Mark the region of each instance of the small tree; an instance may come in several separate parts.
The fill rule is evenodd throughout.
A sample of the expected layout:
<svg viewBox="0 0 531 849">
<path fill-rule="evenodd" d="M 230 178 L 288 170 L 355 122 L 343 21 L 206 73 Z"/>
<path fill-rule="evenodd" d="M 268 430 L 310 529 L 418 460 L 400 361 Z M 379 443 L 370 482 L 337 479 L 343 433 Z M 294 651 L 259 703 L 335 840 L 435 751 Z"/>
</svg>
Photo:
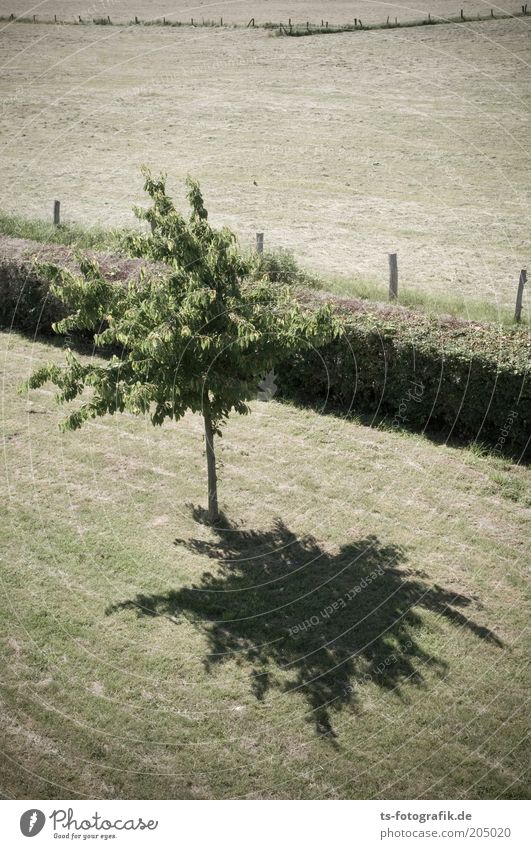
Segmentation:
<svg viewBox="0 0 531 849">
<path fill-rule="evenodd" d="M 211 228 L 198 183 L 188 178 L 187 183 L 191 214 L 187 221 L 175 208 L 166 191 L 164 174 L 156 179 L 144 168 L 145 188 L 153 204 L 147 209 L 134 209 L 137 216 L 150 224 L 152 232 L 128 236 L 129 250 L 135 255 L 164 264 L 164 273 L 143 272 L 139 279 L 123 287 L 105 279 L 95 261 L 81 259 L 81 276 L 51 265 L 47 267 L 54 293 L 74 312 L 54 325 L 56 332 L 90 331 L 96 344 L 118 351 L 107 361 L 84 364 L 68 349 L 64 366 L 48 365 L 34 373 L 26 384 L 31 389 L 50 381 L 58 387 L 58 401 L 67 402 L 82 396 L 88 387 L 92 391 L 61 425 L 63 429 L 77 429 L 90 418 L 126 411 L 136 414 L 149 414 L 153 424 L 159 425 L 167 418 L 178 420 L 188 411 L 203 413 L 208 477 L 208 516 L 212 524 L 219 519 L 214 438 L 231 412 L 249 413 L 247 401 L 256 396 L 258 384 L 278 363 L 296 351 L 327 342 L 337 333 L 338 326 L 328 307 L 306 311 L 294 301 L 287 289 L 274 286 L 266 278 L 255 279 L 255 259 L 242 257 L 233 232 Z"/>
</svg>

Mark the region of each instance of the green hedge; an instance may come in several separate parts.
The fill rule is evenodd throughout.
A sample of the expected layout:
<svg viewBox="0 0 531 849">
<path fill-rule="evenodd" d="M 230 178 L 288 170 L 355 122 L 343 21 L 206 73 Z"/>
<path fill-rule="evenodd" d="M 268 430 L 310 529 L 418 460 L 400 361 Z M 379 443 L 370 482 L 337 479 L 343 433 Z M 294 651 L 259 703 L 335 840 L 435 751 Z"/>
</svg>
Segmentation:
<svg viewBox="0 0 531 849">
<path fill-rule="evenodd" d="M 79 264 L 75 251 L 69 245 L 43 243 L 15 238 L 0 237 L 0 327 L 12 327 L 27 332 L 48 334 L 53 332 L 52 324 L 67 314 L 64 305 L 50 293 L 48 281 L 39 272 L 37 262 L 55 264 L 79 273 Z M 118 284 L 139 276 L 141 268 L 146 264 L 140 260 L 109 253 L 99 253 L 84 250 L 83 254 L 97 260 L 105 276 Z"/>
<path fill-rule="evenodd" d="M 455 319 L 437 320 L 417 312 L 353 301 L 347 302 L 337 299 L 336 304 L 346 323 L 343 335 L 327 347 L 295 358 L 278 369 L 277 383 L 283 395 L 325 410 L 342 414 L 361 413 L 371 416 L 375 424 L 384 421 L 391 427 L 437 432 L 441 437 L 484 443 L 496 451 L 524 458 L 528 449 L 531 416 L 530 343 L 528 331 L 524 328 L 476 324 Z M 34 333 L 52 333 L 51 324 L 64 315 L 64 308 L 48 291 L 48 287 L 27 259 L 5 257 L 0 260 L 0 325 Z M 139 263 L 114 258 L 109 272 L 117 281 L 138 272 Z"/>
<path fill-rule="evenodd" d="M 279 370 L 277 382 L 283 394 L 339 414 L 360 413 L 371 416 L 375 424 L 383 421 L 390 427 L 436 432 L 442 439 L 456 439 L 484 443 L 496 451 L 524 458 L 529 448 L 531 416 L 531 386 L 529 378 L 529 338 L 525 330 L 473 324 L 455 321 L 439 322 L 419 314 L 397 312 L 395 319 L 375 310 L 346 317 L 344 335 L 326 347 L 287 362 Z"/>
<path fill-rule="evenodd" d="M 27 332 L 52 333 L 52 323 L 65 316 L 66 312 L 62 303 L 49 292 L 49 285 L 29 263 L 7 258 L 0 258 L 0 327 L 17 329 Z"/>
</svg>

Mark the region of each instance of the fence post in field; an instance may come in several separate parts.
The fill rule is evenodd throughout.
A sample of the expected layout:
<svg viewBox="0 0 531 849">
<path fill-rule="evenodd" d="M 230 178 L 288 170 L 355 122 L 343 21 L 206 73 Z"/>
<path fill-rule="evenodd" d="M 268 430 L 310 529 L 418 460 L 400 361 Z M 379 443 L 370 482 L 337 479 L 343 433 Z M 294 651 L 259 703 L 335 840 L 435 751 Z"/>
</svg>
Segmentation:
<svg viewBox="0 0 531 849">
<path fill-rule="evenodd" d="M 520 273 L 516 301 L 514 319 L 516 322 L 520 322 L 522 309 L 524 287 L 527 280 L 527 273 L 525 269 L 521 269 Z"/>
<path fill-rule="evenodd" d="M 256 235 L 256 249 L 257 253 L 263 253 L 264 245 L 264 233 L 262 232 L 257 232 Z"/>
<path fill-rule="evenodd" d="M 460 16 L 462 21 L 464 21 L 464 16 L 463 9 L 461 9 L 460 12 Z"/>
<path fill-rule="evenodd" d="M 389 259 L 389 301 L 397 300 L 398 296 L 398 274 L 397 253 L 391 253 L 388 255 Z"/>
<path fill-rule="evenodd" d="M 60 224 L 60 203 L 59 199 L 54 201 L 53 216 L 53 220 L 54 226 L 59 226 Z"/>
</svg>

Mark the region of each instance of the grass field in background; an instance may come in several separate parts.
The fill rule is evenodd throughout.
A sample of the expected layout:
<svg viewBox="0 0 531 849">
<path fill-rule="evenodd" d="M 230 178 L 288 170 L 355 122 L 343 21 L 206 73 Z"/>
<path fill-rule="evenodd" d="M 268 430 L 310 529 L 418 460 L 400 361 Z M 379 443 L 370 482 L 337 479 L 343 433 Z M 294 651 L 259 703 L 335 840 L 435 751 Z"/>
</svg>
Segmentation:
<svg viewBox="0 0 531 849">
<path fill-rule="evenodd" d="M 528 770 L 526 533 L 530 504 L 529 471 L 483 453 L 437 445 L 423 437 L 383 431 L 283 404 L 254 402 L 251 417 L 233 417 L 219 443 L 220 495 L 226 523 L 216 531 L 200 522 L 206 478 L 200 417 L 158 429 L 130 416 L 102 419 L 79 433 L 62 434 L 56 426 L 62 416 L 49 387 L 22 396 L 16 389 L 36 365 L 63 359 L 62 343 L 34 342 L 16 334 L 2 334 L 4 471 L 0 531 L 3 552 L 0 627 L 5 672 L 1 687 L 0 793 L 19 798 L 270 798 L 520 798 L 529 793 Z"/>
<path fill-rule="evenodd" d="M 312 38 L 270 38 L 265 30 L 139 27 L 88 27 L 6 24 L 0 30 L 4 67 L 0 86 L 2 146 L 0 208 L 19 215 L 51 219 L 54 198 L 61 200 L 63 220 L 108 228 L 133 225 L 132 204 L 142 200 L 141 163 L 168 170 L 168 185 L 180 208 L 184 208 L 183 180 L 189 172 L 200 180 L 213 223 L 230 225 L 247 245 L 263 230 L 266 246 L 292 249 L 300 263 L 324 276 L 384 287 L 388 278 L 387 253 L 398 251 L 400 291 L 422 298 L 462 299 L 489 303 L 491 311 L 513 310 L 519 273 L 529 259 L 528 65 L 531 60 L 530 17 L 511 20 L 344 34 Z M 341 10 L 364 17 L 349 4 L 327 4 L 327 14 L 312 4 L 293 4 L 306 11 L 304 19 L 339 21 Z M 421 11 L 459 13 L 459 8 L 435 3 L 410 11 L 416 19 Z M 270 19 L 277 17 L 278 4 L 267 4 Z M 375 8 L 380 22 L 390 12 Z"/>
<path fill-rule="evenodd" d="M 53 19 L 55 13 L 59 20 L 77 20 L 80 15 L 85 21 L 110 16 L 113 21 L 127 23 L 137 17 L 141 20 L 161 19 L 165 15 L 168 20 L 195 21 L 223 19 L 228 24 L 246 25 L 253 17 L 257 23 L 287 21 L 291 17 L 293 21 L 302 22 L 309 20 L 317 24 L 324 18 L 331 23 L 342 24 L 350 23 L 357 17 L 368 23 L 384 22 L 388 15 L 396 16 L 402 21 L 412 20 L 429 14 L 450 17 L 459 13 L 459 9 L 463 8 L 467 16 L 490 13 L 491 6 L 487 0 L 462 0 L 453 7 L 445 0 L 416 0 L 414 5 L 394 1 L 392 8 L 386 2 L 359 0 L 267 0 L 267 3 L 248 0 L 223 0 L 214 4 L 195 0 L 180 0 L 178 6 L 171 7 L 163 0 L 105 0 L 43 0 L 37 6 L 27 0 L 10 0 L 3 13 L 29 18 L 36 14 L 38 19 Z M 495 7 L 496 13 L 507 12 L 511 13 L 520 12 L 520 4 L 515 0 L 500 0 Z"/>
</svg>

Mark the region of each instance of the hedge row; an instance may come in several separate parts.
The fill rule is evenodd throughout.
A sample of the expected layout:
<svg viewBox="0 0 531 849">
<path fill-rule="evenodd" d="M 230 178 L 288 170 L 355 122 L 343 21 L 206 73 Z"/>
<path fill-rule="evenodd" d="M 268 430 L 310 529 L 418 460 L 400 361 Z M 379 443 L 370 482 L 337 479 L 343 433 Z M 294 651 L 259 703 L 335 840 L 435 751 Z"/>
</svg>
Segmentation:
<svg viewBox="0 0 531 849">
<path fill-rule="evenodd" d="M 529 333 L 524 329 L 472 323 L 448 318 L 441 321 L 413 311 L 378 307 L 361 302 L 352 302 L 346 308 L 336 301 L 345 321 L 343 335 L 327 347 L 294 358 L 279 370 L 278 382 L 284 394 L 338 413 L 361 412 L 372 417 L 375 424 L 384 421 L 391 427 L 436 432 L 441 438 L 481 442 L 500 452 L 524 458 L 529 447 L 531 416 L 530 349 Z"/>
<path fill-rule="evenodd" d="M 53 332 L 51 325 L 65 315 L 65 306 L 49 292 L 49 284 L 38 272 L 35 262 L 50 263 L 69 268 L 74 271 L 80 269 L 73 249 L 65 245 L 35 242 L 30 240 L 0 236 L 0 327 L 12 327 L 27 332 L 48 334 Z M 106 277 L 120 283 L 139 276 L 140 270 L 145 264 L 141 260 L 127 258 L 110 253 L 99 253 L 92 251 L 83 251 L 86 255 L 97 259 Z"/>
<path fill-rule="evenodd" d="M 376 424 L 385 420 L 390 427 L 436 432 L 443 438 L 482 442 L 501 453 L 509 453 L 524 458 L 528 449 L 531 419 L 530 349 L 529 334 L 525 328 L 484 325 L 449 318 L 444 320 L 400 308 L 305 293 L 299 294 L 310 306 L 325 297 L 334 304 L 344 321 L 343 335 L 327 347 L 295 357 L 278 368 L 277 382 L 283 395 L 340 414 L 361 413 L 371 416 Z M 0 325 L 32 332 L 51 333 L 51 324 L 62 315 L 62 305 L 49 295 L 47 285 L 33 267 L 31 258 L 42 246 L 19 240 L 0 239 Z M 138 274 L 141 262 L 107 255 L 100 258 L 106 274 L 118 282 Z M 45 260 L 76 267 L 70 250 L 59 246 L 47 246 Z"/>
</svg>

